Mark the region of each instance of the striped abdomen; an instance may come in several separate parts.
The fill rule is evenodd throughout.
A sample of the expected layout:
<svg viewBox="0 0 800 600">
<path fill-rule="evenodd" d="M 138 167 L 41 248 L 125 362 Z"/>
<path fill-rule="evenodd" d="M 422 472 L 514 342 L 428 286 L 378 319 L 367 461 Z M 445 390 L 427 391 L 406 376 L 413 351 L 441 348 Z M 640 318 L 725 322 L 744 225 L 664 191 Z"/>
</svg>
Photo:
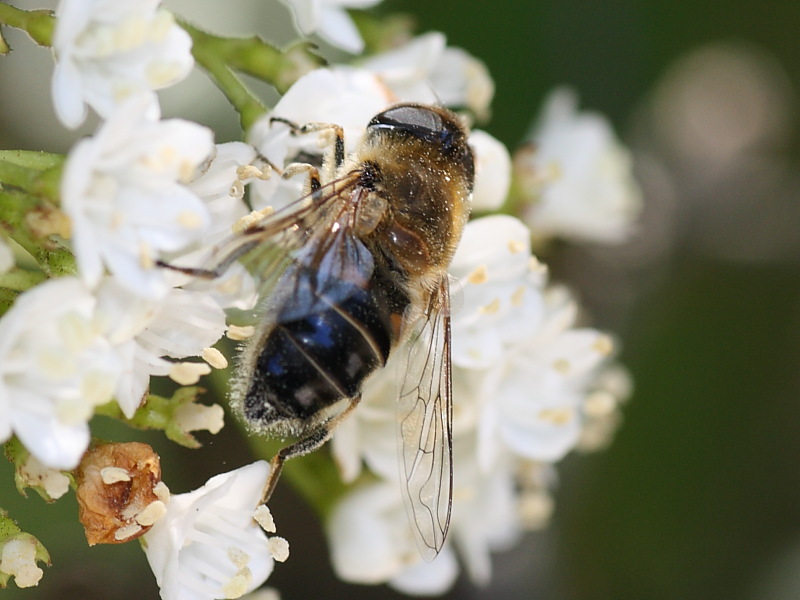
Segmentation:
<svg viewBox="0 0 800 600">
<path fill-rule="evenodd" d="M 278 317 L 255 361 L 253 376 L 244 401 L 244 412 L 249 421 L 260 421 L 266 425 L 273 421 L 286 418 L 303 420 L 345 398 L 352 398 L 358 395 L 367 376 L 386 363 L 396 334 L 393 325 L 409 301 L 389 293 L 383 277 L 375 273 L 365 288 L 352 283 L 338 282 L 335 296 L 342 299 L 337 301 L 320 293 L 314 293 L 311 312 L 293 319 L 297 312 L 292 299 L 287 299 L 284 307 L 277 311 Z"/>
</svg>

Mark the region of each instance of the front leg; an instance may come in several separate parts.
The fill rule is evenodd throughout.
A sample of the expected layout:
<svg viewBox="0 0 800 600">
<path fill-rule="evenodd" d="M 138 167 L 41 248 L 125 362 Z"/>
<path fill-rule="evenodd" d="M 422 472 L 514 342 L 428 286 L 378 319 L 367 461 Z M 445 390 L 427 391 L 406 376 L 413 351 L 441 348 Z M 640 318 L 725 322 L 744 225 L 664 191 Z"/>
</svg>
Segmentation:
<svg viewBox="0 0 800 600">
<path fill-rule="evenodd" d="M 281 176 L 286 179 L 290 178 L 297 174 L 305 172 L 307 173 L 308 181 L 306 194 L 312 194 L 321 188 L 321 182 L 318 168 L 308 163 L 292 163 L 286 167 Z"/>
<path fill-rule="evenodd" d="M 287 119 L 280 117 L 271 117 L 270 123 L 282 123 L 290 127 L 292 135 L 301 135 L 323 131 L 332 131 L 334 136 L 334 142 L 330 151 L 326 154 L 325 163 L 330 168 L 333 173 L 337 172 L 344 162 L 345 156 L 344 135 L 342 127 L 336 124 L 319 122 L 313 122 L 302 125 L 299 125 Z"/>
</svg>

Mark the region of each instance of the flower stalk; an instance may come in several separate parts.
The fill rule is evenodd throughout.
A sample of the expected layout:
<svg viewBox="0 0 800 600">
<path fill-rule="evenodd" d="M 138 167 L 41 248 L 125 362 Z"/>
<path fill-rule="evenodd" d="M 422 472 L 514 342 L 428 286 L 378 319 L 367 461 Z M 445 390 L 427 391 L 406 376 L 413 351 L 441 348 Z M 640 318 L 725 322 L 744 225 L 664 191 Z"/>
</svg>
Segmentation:
<svg viewBox="0 0 800 600">
<path fill-rule="evenodd" d="M 13 304 L 20 292 L 11 289 L 0 287 L 0 316 L 6 313 Z"/>
<path fill-rule="evenodd" d="M 192 37 L 192 53 L 198 64 L 202 66 L 239 113 L 242 128 L 246 131 L 268 109 L 242 81 L 235 71 L 253 76 L 273 85 L 282 93 L 302 74 L 321 64 L 321 59 L 312 53 L 308 44 L 299 44 L 284 52 L 268 44 L 256 35 L 246 38 L 232 38 L 214 35 L 203 31 L 180 19 L 179 23 Z"/>
<path fill-rule="evenodd" d="M 44 273 L 37 271 L 31 271 L 20 268 L 15 268 L 6 273 L 0 274 L 0 288 L 20 292 L 24 291 L 42 282 L 47 278 Z"/>
<path fill-rule="evenodd" d="M 64 161 L 64 156 L 60 154 L 49 153 L 41 151 L 11 150 L 0 150 L 0 162 L 7 163 L 41 171 L 54 168 L 60 166 Z"/>
<path fill-rule="evenodd" d="M 197 63 L 203 67 L 209 76 L 225 95 L 239 114 L 242 128 L 246 131 L 257 118 L 267 110 L 265 106 L 245 85 L 227 62 L 226 58 L 231 52 L 226 39 L 202 31 L 183 21 L 179 21 L 180 26 L 189 33 L 192 39 L 192 53 Z"/>
<path fill-rule="evenodd" d="M 51 10 L 39 10 L 27 11 L 17 8 L 5 3 L 0 3 L 0 25 L 6 25 L 24 30 L 36 43 L 42 46 L 51 46 L 53 33 L 55 25 L 55 19 Z"/>
<path fill-rule="evenodd" d="M 25 191 L 38 197 L 57 204 L 59 196 L 58 187 L 61 175 L 61 166 L 64 157 L 35 152 L 7 151 L 0 153 L 0 181 L 4 187 L 10 187 Z"/>
</svg>

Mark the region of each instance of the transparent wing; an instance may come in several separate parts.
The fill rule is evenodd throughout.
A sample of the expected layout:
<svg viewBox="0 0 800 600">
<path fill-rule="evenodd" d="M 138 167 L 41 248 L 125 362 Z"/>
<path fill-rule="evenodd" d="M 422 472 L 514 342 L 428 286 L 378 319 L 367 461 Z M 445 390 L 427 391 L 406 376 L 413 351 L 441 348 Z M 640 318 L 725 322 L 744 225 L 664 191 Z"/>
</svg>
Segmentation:
<svg viewBox="0 0 800 600">
<path fill-rule="evenodd" d="M 425 560 L 433 560 L 442 547 L 449 527 L 452 497 L 452 400 L 449 295 L 448 284 L 446 279 L 434 295 L 425 314 L 420 318 L 413 336 L 407 344 L 407 367 L 400 391 L 398 424 L 399 428 L 401 474 L 407 510 L 420 552 Z"/>
<path fill-rule="evenodd" d="M 213 252 L 208 262 L 212 267 L 207 271 L 214 276 L 221 274 L 235 261 L 239 260 L 257 278 L 259 297 L 269 298 L 270 306 L 282 306 L 285 313 L 282 317 L 289 321 L 320 310 L 322 303 L 336 303 L 351 294 L 355 286 L 364 287 L 374 269 L 372 255 L 353 233 L 359 199 L 352 195 L 365 193 L 357 187 L 359 173 L 353 172 L 324 186 L 278 211 L 252 223 L 220 244 Z"/>
</svg>

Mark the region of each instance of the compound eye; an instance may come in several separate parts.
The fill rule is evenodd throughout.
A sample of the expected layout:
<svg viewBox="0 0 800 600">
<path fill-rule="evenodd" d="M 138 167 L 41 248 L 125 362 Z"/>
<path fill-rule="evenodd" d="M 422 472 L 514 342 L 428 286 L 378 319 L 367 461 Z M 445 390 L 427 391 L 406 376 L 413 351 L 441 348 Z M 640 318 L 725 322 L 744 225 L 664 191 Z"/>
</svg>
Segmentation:
<svg viewBox="0 0 800 600">
<path fill-rule="evenodd" d="M 387 129 L 413 136 L 424 140 L 441 143 L 446 148 L 452 146 L 456 139 L 463 139 L 463 132 L 460 125 L 449 119 L 444 118 L 442 114 L 429 107 L 417 105 L 401 105 L 389 109 L 375 116 L 369 123 L 368 128 Z"/>
</svg>

